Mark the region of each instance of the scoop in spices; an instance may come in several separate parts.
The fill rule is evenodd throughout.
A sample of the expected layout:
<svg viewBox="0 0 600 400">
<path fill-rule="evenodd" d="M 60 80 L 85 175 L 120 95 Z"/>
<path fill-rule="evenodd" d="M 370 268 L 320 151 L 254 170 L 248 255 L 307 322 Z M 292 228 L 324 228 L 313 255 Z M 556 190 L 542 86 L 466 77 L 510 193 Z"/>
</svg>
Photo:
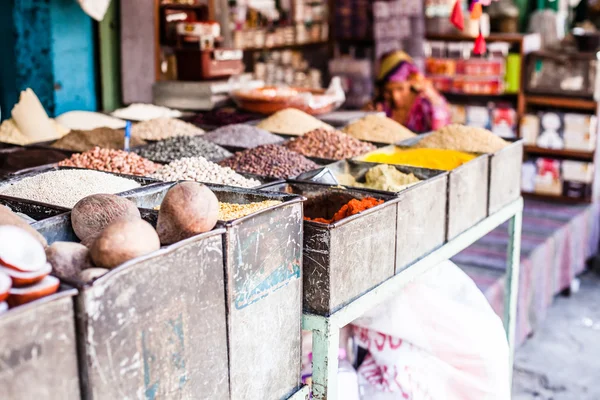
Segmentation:
<svg viewBox="0 0 600 400">
<path fill-rule="evenodd" d="M 342 132 L 335 130 L 326 130 L 321 128 L 309 132 L 298 138 L 296 138 L 286 143 L 286 147 L 290 149 L 306 156 L 335 160 L 339 160 L 364 154 L 377 148 L 373 145 L 354 138 Z"/>
<path fill-rule="evenodd" d="M 80 152 L 84 152 L 97 147 L 112 149 L 124 149 L 124 131 L 121 129 L 102 128 L 90 130 L 73 130 L 68 134 L 59 140 L 52 144 L 52 147 L 60 149 L 69 150 Z M 146 144 L 146 142 L 136 137 L 132 137 L 130 145 L 133 147 Z"/>
<path fill-rule="evenodd" d="M 108 149 L 102 149 L 96 146 L 94 149 L 80 154 L 75 154 L 68 159 L 59 162 L 58 166 L 84 168 L 131 175 L 147 176 L 151 174 L 160 167 L 160 166 L 134 153 L 131 153 L 120 150 Z"/>
<path fill-rule="evenodd" d="M 265 176 L 279 178 L 289 178 L 294 177 L 302 173 L 319 167 L 317 164 L 298 153 L 292 151 L 280 145 L 272 144 L 258 147 L 240 152 L 231 157 L 220 162 L 220 165 L 232 168 L 236 171 Z"/>
</svg>

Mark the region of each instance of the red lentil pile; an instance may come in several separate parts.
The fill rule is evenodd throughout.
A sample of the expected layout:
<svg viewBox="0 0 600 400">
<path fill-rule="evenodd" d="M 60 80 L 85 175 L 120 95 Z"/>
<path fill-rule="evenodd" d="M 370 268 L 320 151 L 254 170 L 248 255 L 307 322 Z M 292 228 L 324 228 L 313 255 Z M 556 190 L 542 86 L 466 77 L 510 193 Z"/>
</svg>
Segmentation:
<svg viewBox="0 0 600 400">
<path fill-rule="evenodd" d="M 316 218 L 312 219 L 308 217 L 303 218 L 308 221 L 318 222 L 322 223 L 329 224 L 336 222 L 348 217 L 359 213 L 363 211 L 374 207 L 383 203 L 384 201 L 370 197 L 366 197 L 362 199 L 354 199 L 350 200 L 347 204 L 343 205 L 334 215 L 332 219 L 320 218 Z"/>
<path fill-rule="evenodd" d="M 80 154 L 75 154 L 68 159 L 59 162 L 59 166 L 83 168 L 123 174 L 146 176 L 150 175 L 161 166 L 136 154 L 118 150 L 95 147 L 93 149 Z"/>
</svg>

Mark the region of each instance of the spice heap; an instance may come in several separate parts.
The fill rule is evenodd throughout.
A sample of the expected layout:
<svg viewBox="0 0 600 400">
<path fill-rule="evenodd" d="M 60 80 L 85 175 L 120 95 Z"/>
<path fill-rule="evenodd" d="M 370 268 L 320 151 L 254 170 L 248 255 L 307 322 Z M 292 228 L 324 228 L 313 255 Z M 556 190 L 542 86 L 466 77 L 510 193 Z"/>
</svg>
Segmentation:
<svg viewBox="0 0 600 400">
<path fill-rule="evenodd" d="M 424 149 L 408 149 L 396 148 L 392 151 L 379 151 L 368 154 L 361 158 L 363 161 L 387 164 L 395 164 L 442 170 L 452 170 L 469 161 L 477 157 L 472 154 L 451 150 L 422 148 Z"/>
<path fill-rule="evenodd" d="M 168 163 L 181 158 L 201 156 L 211 161 L 219 161 L 232 155 L 230 152 L 221 147 L 198 136 L 178 136 L 154 143 L 144 147 L 135 150 L 136 153 L 151 160 Z"/>
<path fill-rule="evenodd" d="M 134 153 L 126 152 L 121 150 L 105 149 L 95 147 L 94 149 L 80 154 L 75 154 L 68 159 L 59 162 L 58 166 L 84 168 L 116 173 L 145 176 L 152 174 L 160 166 Z"/>
<path fill-rule="evenodd" d="M 9 143 L 19 145 L 24 145 L 31 144 L 39 140 L 27 136 L 22 133 L 12 119 L 7 119 L 0 124 L 0 142 Z M 51 119 L 50 121 L 56 131 L 56 139 L 60 138 L 67 134 L 69 130 L 60 125 L 55 121 Z"/>
<path fill-rule="evenodd" d="M 125 120 L 142 121 L 165 117 L 170 118 L 177 118 L 182 116 L 181 112 L 177 110 L 173 110 L 166 107 L 157 106 L 152 104 L 134 103 L 126 107 L 116 110 L 111 114 L 115 117 L 120 118 Z"/>
<path fill-rule="evenodd" d="M 369 141 L 384 143 L 394 143 L 417 136 L 414 133 L 402 125 L 387 117 L 375 114 L 370 114 L 344 127 L 342 131 L 358 139 Z"/>
<path fill-rule="evenodd" d="M 161 180 L 166 181 L 191 180 L 201 182 L 219 184 L 239 187 L 250 188 L 260 186 L 260 182 L 254 179 L 249 179 L 237 173 L 230 168 L 224 167 L 207 160 L 202 157 L 191 157 L 179 159 L 158 169 L 151 177 Z"/>
<path fill-rule="evenodd" d="M 360 187 L 393 192 L 398 192 L 421 181 L 413 173 L 405 174 L 393 166 L 384 164 L 381 164 L 369 169 L 365 175 L 365 183 L 358 182 L 351 174 L 344 174 L 336 175 L 338 182 L 342 185 L 356 187 Z"/>
<path fill-rule="evenodd" d="M 146 121 L 133 125 L 132 130 L 132 136 L 142 139 L 156 141 L 178 136 L 190 136 L 201 135 L 205 132 L 203 130 L 189 123 L 177 119 L 164 117 L 166 118 L 159 118 Z"/>
<path fill-rule="evenodd" d="M 0 269 L 0 313 L 6 311 L 9 306 L 12 308 L 38 299 L 54 293 L 58 290 L 60 283 L 58 279 L 49 275 L 52 270 L 52 266 L 47 260 L 44 248 L 45 239 L 39 237 L 38 233 L 22 226 L 18 223 L 7 223 L 0 226 Z M 4 217 L 19 220 L 19 217 L 10 211 L 2 211 Z"/>
<path fill-rule="evenodd" d="M 281 201 L 275 200 L 264 200 L 266 201 L 257 202 L 246 204 L 240 204 L 220 202 L 219 205 L 219 220 L 224 221 L 228 221 L 241 218 L 256 212 L 276 205 L 281 204 Z"/>
<path fill-rule="evenodd" d="M 79 152 L 84 152 L 92 149 L 96 147 L 111 149 L 124 149 L 124 131 L 119 129 L 104 128 L 104 127 L 91 130 L 74 130 L 53 144 L 51 147 Z M 132 137 L 130 143 L 131 147 L 145 145 L 147 143 L 141 139 Z"/>
<path fill-rule="evenodd" d="M 359 213 L 363 211 L 374 207 L 383 203 L 385 201 L 380 200 L 370 197 L 366 197 L 362 199 L 352 199 L 346 204 L 341 207 L 340 210 L 335 213 L 332 219 L 320 218 L 314 218 L 304 217 L 305 220 L 309 221 L 318 222 L 326 224 L 330 224 L 341 220 L 348 217 Z"/>
<path fill-rule="evenodd" d="M 307 133 L 300 137 L 286 143 L 286 147 L 301 154 L 311 157 L 317 157 L 326 159 L 339 160 L 356 156 L 375 150 L 377 148 L 372 144 L 363 142 L 337 130 L 316 129 Z"/>
<path fill-rule="evenodd" d="M 0 194 L 20 198 L 71 208 L 80 200 L 87 196 L 99 193 L 118 193 L 141 187 L 138 183 L 132 180 L 97 171 L 87 170 L 59 170 L 44 173 L 23 179 L 0 187 Z"/>
<path fill-rule="evenodd" d="M 414 147 L 417 148 L 432 148 L 447 149 L 467 152 L 488 153 L 493 153 L 498 151 L 509 145 L 509 142 L 496 135 L 490 131 L 483 128 L 456 124 L 451 124 L 434 132 L 420 140 Z"/>
<path fill-rule="evenodd" d="M 207 133 L 203 137 L 205 139 L 222 146 L 232 146 L 244 148 L 252 148 L 262 145 L 280 143 L 284 141 L 284 139 L 265 130 L 250 125 L 238 124 L 228 125 Z"/>
<path fill-rule="evenodd" d="M 331 130 L 335 129 L 333 127 L 302 111 L 292 108 L 290 108 L 279 111 L 261 122 L 256 126 L 274 133 L 298 136 L 310 131 L 321 128 Z"/>
<path fill-rule="evenodd" d="M 294 177 L 304 172 L 318 168 L 318 165 L 312 161 L 299 154 L 279 145 L 272 144 L 258 147 L 240 152 L 231 157 L 220 162 L 220 165 L 232 168 L 236 171 L 278 178 L 289 178 Z"/>
</svg>

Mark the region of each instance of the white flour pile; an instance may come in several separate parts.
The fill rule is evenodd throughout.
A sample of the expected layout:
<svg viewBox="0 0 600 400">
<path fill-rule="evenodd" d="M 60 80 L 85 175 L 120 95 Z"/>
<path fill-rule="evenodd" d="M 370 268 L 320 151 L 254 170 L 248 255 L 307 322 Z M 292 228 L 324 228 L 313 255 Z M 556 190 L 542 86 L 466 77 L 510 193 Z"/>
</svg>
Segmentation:
<svg viewBox="0 0 600 400">
<path fill-rule="evenodd" d="M 140 184 L 132 180 L 101 172 L 89 170 L 60 170 L 51 171 L 27 178 L 11 184 L 0 186 L 0 194 L 70 208 L 83 198 L 93 194 L 107 193 L 111 194 L 118 193 L 138 188 Z"/>
<path fill-rule="evenodd" d="M 126 107 L 116 110 L 112 114 L 113 116 L 119 118 L 126 120 L 139 121 L 146 121 L 152 119 L 168 117 L 173 118 L 177 118 L 182 116 L 181 111 L 170 109 L 166 107 L 158 106 L 152 104 L 134 103 Z"/>
</svg>

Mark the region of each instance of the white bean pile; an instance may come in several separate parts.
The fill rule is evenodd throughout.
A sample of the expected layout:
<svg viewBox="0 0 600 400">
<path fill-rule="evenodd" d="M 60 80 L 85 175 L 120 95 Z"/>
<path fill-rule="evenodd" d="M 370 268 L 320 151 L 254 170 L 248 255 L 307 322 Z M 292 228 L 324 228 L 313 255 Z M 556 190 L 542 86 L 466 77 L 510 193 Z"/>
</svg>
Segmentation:
<svg viewBox="0 0 600 400">
<path fill-rule="evenodd" d="M 134 189 L 141 186 L 136 181 L 101 172 L 89 170 L 59 170 L 43 173 L 9 184 L 0 187 L 0 194 L 20 198 L 71 208 L 81 199 L 90 195 L 103 193 L 114 194 Z"/>
<path fill-rule="evenodd" d="M 212 183 L 247 188 L 257 187 L 261 184 L 258 180 L 246 178 L 227 167 L 222 167 L 202 157 L 185 157 L 170 163 L 158 169 L 151 177 L 157 179 L 164 181 L 191 180 L 206 183 Z"/>
</svg>

